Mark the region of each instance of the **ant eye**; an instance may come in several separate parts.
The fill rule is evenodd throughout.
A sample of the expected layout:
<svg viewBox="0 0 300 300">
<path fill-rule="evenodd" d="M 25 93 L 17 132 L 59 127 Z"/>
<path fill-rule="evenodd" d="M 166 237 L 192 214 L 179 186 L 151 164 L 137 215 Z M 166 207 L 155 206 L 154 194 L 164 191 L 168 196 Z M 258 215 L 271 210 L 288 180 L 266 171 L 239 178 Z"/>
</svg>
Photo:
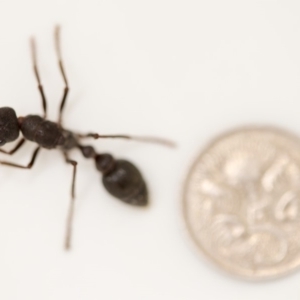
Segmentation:
<svg viewBox="0 0 300 300">
<path fill-rule="evenodd" d="M 0 146 L 6 145 L 4 144 L 6 143 L 4 139 L 2 140 L 0 140 Z"/>
</svg>

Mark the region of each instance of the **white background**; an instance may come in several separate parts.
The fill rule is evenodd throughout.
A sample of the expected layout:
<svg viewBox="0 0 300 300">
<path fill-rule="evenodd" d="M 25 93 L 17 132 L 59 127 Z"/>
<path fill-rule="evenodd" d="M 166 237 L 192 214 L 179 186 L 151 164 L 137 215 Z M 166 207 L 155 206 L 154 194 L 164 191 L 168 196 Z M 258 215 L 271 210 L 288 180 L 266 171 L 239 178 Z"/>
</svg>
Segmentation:
<svg viewBox="0 0 300 300">
<path fill-rule="evenodd" d="M 128 0 L 96 1 L 70 0 L 0 0 L 0 106 L 13 106 L 19 115 L 41 112 L 41 103 L 32 71 L 28 43 L 29 36 L 33 34 L 37 37 L 40 70 L 48 101 L 50 118 L 56 120 L 63 84 L 56 62 L 53 43 L 54 24 L 61 23 L 63 54 L 71 89 L 64 116 L 65 125 L 69 128 L 84 131 L 94 130 L 100 133 L 121 133 L 164 136 L 177 141 L 179 148 L 174 150 L 156 146 L 124 141 L 91 141 L 101 152 L 110 151 L 113 155 L 131 160 L 140 168 L 148 184 L 151 195 L 151 206 L 147 209 L 135 209 L 122 204 L 106 193 L 92 162 L 84 160 L 76 150 L 71 156 L 79 162 L 77 184 L 77 202 L 72 253 L 63 252 L 64 225 L 70 196 L 71 167 L 65 164 L 59 151 L 43 151 L 31 171 L 11 169 L 4 166 L 0 170 L 0 300 L 121 299 L 139 300 L 250 299 L 300 299 L 300 272 L 275 281 L 253 283 L 234 278 L 223 272 L 199 255 L 185 230 L 181 209 L 183 182 L 190 166 L 200 150 L 215 136 L 233 128 L 244 125 L 276 125 L 300 134 L 300 3 L 296 1 L 187 1 L 156 0 L 148 1 Z M 29 144 L 14 157 L 0 157 L 27 164 L 34 145 Z"/>
</svg>

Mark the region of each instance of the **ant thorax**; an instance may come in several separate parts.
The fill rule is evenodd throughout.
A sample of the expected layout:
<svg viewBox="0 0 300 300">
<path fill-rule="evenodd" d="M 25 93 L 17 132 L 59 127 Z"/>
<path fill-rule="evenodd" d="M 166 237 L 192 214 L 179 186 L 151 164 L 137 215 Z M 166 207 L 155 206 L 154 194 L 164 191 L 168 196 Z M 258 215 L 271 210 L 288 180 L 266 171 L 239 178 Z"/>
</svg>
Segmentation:
<svg viewBox="0 0 300 300">
<path fill-rule="evenodd" d="M 19 122 L 20 130 L 25 138 L 28 140 L 35 142 L 42 147 L 47 149 L 51 149 L 55 148 L 64 144 L 65 140 L 62 131 L 61 127 L 56 123 L 51 121 L 46 120 L 38 115 L 27 115 L 29 116 L 19 118 Z"/>
</svg>

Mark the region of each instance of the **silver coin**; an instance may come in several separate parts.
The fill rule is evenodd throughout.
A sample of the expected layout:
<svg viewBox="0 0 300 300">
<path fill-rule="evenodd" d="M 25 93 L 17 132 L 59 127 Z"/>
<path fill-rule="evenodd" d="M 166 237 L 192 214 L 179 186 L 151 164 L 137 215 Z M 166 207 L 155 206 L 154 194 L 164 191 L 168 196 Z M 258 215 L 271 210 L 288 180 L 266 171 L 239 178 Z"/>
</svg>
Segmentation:
<svg viewBox="0 0 300 300">
<path fill-rule="evenodd" d="M 269 128 L 248 128 L 235 131 L 222 136 L 211 143 L 197 159 L 189 173 L 185 186 L 184 197 L 184 215 L 189 230 L 200 249 L 218 265 L 231 273 L 251 279 L 260 279 L 273 277 L 288 273 L 300 265 L 300 140 L 291 134 L 277 129 Z"/>
</svg>

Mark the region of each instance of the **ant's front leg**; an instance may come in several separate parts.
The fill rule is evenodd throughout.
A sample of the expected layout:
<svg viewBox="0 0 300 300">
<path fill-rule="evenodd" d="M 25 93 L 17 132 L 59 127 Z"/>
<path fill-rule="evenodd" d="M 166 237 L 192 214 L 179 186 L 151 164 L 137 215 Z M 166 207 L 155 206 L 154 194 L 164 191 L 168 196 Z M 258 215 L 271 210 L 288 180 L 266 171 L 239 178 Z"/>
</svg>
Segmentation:
<svg viewBox="0 0 300 300">
<path fill-rule="evenodd" d="M 0 161 L 0 164 L 8 166 L 13 167 L 24 169 L 31 169 L 34 164 L 36 158 L 39 152 L 39 151 L 41 148 L 42 147 L 38 146 L 33 153 L 31 160 L 28 164 L 27 166 L 23 166 L 18 164 L 13 163 L 4 161 Z"/>
<path fill-rule="evenodd" d="M 58 62 L 59 67 L 61 74 L 63 78 L 64 84 L 65 85 L 63 94 L 59 110 L 59 114 L 58 123 L 60 125 L 62 125 L 62 115 L 65 105 L 66 101 L 69 91 L 69 86 L 66 74 L 63 63 L 62 58 L 60 46 L 60 28 L 58 25 L 55 29 L 55 43 L 56 51 Z"/>
<path fill-rule="evenodd" d="M 37 65 L 36 47 L 34 38 L 33 38 L 30 40 L 31 44 L 31 48 L 33 65 L 34 73 L 38 84 L 38 88 L 41 96 L 43 108 L 44 114 L 44 118 L 48 117 L 47 116 L 47 103 L 43 87 L 40 77 Z"/>
<path fill-rule="evenodd" d="M 75 135 L 79 138 L 86 138 L 90 137 L 95 139 L 104 138 L 108 138 L 119 139 L 117 138 L 131 140 L 141 142 L 151 143 L 158 144 L 165 146 L 172 147 L 176 147 L 176 144 L 172 141 L 165 139 L 156 137 L 134 136 L 126 135 L 122 134 L 114 135 L 100 135 L 97 133 L 90 133 L 86 134 L 77 134 Z"/>
<path fill-rule="evenodd" d="M 0 152 L 5 154 L 12 155 L 19 149 L 20 149 L 23 144 L 24 144 L 25 140 L 23 137 L 12 150 L 8 151 L 6 151 L 2 149 L 0 149 Z"/>
</svg>

